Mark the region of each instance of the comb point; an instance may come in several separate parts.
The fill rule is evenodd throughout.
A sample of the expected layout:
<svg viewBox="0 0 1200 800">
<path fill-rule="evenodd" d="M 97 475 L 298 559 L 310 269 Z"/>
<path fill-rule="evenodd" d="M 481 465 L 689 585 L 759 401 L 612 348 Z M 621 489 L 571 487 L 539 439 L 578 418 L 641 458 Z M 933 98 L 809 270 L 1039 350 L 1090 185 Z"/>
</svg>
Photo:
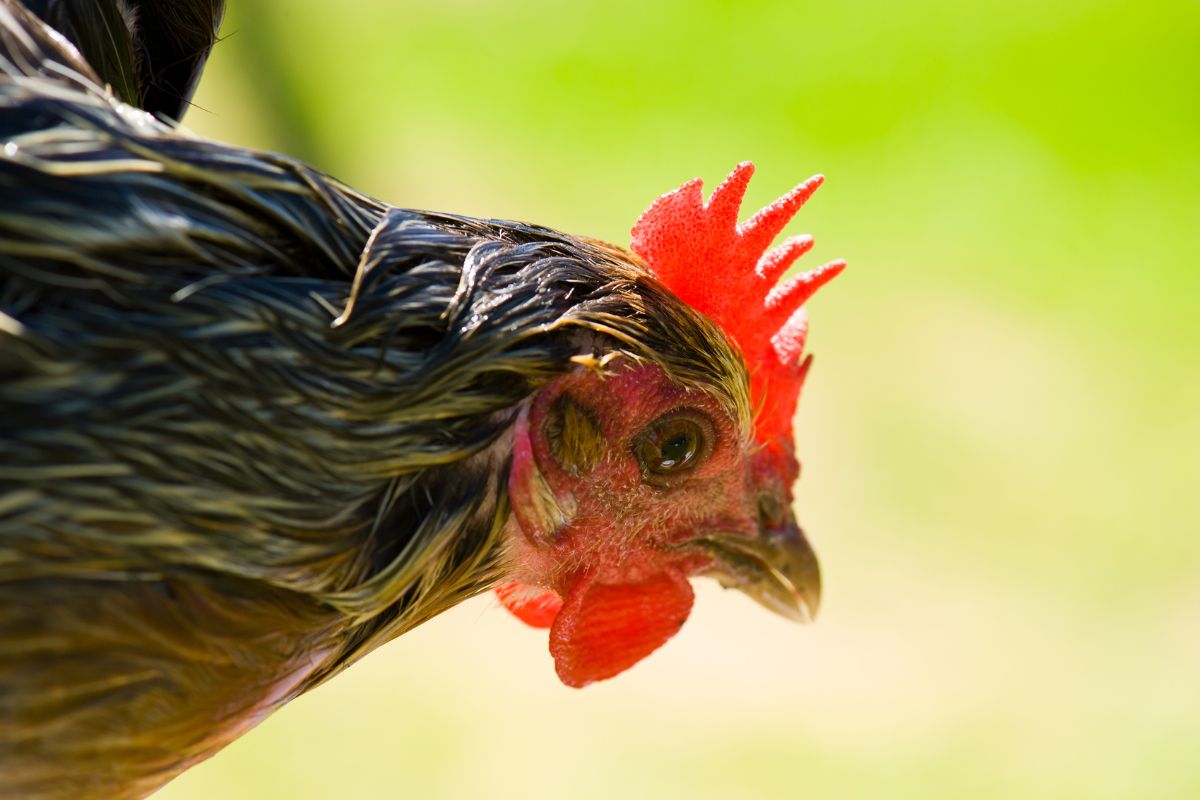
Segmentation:
<svg viewBox="0 0 1200 800">
<path fill-rule="evenodd" d="M 754 173 L 754 165 L 747 161 L 739 164 L 721 183 L 713 193 L 708 205 L 710 224 L 736 228 L 738 214 L 749 183 Z"/>
<path fill-rule="evenodd" d="M 809 251 L 813 247 L 815 240 L 811 235 L 806 234 L 787 238 L 781 245 L 766 252 L 756 266 L 756 273 L 763 279 L 771 284 L 775 283 L 778 279 L 797 259 Z"/>
<path fill-rule="evenodd" d="M 800 209 L 822 184 L 824 179 L 822 175 L 817 175 L 794 187 L 791 191 L 757 212 L 739 228 L 739 232 L 748 239 L 751 246 L 760 250 L 766 249 Z"/>
<path fill-rule="evenodd" d="M 823 265 L 795 277 L 767 293 L 765 304 L 768 309 L 783 308 L 793 310 L 804 304 L 813 294 L 843 271 L 846 265 L 845 261 L 837 260 Z"/>
</svg>

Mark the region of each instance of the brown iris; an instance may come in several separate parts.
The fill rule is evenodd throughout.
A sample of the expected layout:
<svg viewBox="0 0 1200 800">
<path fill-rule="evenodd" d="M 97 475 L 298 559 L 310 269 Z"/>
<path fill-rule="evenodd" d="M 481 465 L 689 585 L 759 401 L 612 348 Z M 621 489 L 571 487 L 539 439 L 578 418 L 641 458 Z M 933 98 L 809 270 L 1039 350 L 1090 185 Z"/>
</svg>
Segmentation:
<svg viewBox="0 0 1200 800">
<path fill-rule="evenodd" d="M 676 412 L 659 419 L 648 427 L 640 436 L 635 447 L 645 480 L 650 483 L 662 485 L 694 469 L 704 459 L 710 448 L 710 425 L 690 414 Z"/>
</svg>

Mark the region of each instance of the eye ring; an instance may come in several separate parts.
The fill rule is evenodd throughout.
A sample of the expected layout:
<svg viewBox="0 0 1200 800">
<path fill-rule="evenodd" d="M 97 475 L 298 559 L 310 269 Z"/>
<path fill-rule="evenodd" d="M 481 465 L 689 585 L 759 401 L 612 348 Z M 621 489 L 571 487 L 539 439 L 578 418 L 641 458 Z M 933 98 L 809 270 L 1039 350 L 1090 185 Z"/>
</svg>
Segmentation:
<svg viewBox="0 0 1200 800">
<path fill-rule="evenodd" d="M 670 412 L 658 418 L 644 429 L 635 440 L 634 449 L 645 483 L 657 486 L 669 486 L 693 471 L 706 460 L 711 453 L 715 437 L 713 427 L 707 416 L 688 409 Z"/>
</svg>

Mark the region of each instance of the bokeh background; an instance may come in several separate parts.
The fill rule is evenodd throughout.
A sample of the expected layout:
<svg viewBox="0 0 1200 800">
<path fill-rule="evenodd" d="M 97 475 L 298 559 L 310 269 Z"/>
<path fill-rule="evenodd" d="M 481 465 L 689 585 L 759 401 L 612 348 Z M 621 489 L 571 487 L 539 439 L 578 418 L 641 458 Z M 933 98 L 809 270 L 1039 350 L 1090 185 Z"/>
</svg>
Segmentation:
<svg viewBox="0 0 1200 800">
<path fill-rule="evenodd" d="M 387 646 L 161 791 L 162 800 L 201 798 L 1188 798 L 1200 797 L 1200 10 L 1195 0 L 821 2 L 446 2 L 234 0 L 187 126 L 219 140 L 289 152 L 393 204 L 523 219 L 626 244 L 630 225 L 653 197 L 698 174 L 712 186 L 740 159 L 759 164 L 749 201 L 762 205 L 817 170 L 829 179 L 790 231 L 814 231 L 819 244 L 804 266 L 844 256 L 852 267 L 811 305 L 816 366 L 797 420 L 806 473 L 798 490 L 799 513 L 823 559 L 827 592 L 819 624 L 802 629 L 768 615 L 739 595 L 700 585 L 693 619 L 668 646 L 619 679 L 576 692 L 556 682 L 543 634 L 526 628 L 481 597 Z"/>
</svg>

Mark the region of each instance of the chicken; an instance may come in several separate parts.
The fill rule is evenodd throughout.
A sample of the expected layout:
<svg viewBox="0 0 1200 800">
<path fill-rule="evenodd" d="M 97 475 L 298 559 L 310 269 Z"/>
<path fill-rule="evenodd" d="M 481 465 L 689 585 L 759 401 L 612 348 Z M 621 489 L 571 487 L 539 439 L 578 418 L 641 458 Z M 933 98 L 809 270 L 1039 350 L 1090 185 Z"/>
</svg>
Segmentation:
<svg viewBox="0 0 1200 800">
<path fill-rule="evenodd" d="M 664 644 L 690 615 L 693 576 L 710 575 L 793 619 L 816 611 L 820 582 L 816 559 L 794 518 L 792 417 L 806 371 L 804 302 L 844 266 L 838 261 L 774 286 L 813 240 L 805 236 L 768 246 L 821 181 L 813 178 L 739 226 L 736 219 L 753 167 L 742 163 L 705 203 L 698 180 L 656 200 L 633 229 L 632 251 L 527 224 L 389 207 L 288 158 L 204 141 L 120 100 L 113 90 L 167 118 L 178 118 L 215 33 L 220 3 L 198 17 L 210 32 L 202 47 L 182 51 L 156 6 L 97 0 L 95 6 L 123 11 L 121 36 L 98 35 L 81 3 L 36 4 L 64 37 L 12 0 L 0 0 L 0 638 L 0 797 L 142 797 L 375 648 L 465 599 L 497 586 L 502 603 L 529 624 L 549 627 L 549 648 L 561 681 L 578 687 L 619 674 Z M 163 53 L 179 53 L 177 76 L 154 73 Z"/>
</svg>

